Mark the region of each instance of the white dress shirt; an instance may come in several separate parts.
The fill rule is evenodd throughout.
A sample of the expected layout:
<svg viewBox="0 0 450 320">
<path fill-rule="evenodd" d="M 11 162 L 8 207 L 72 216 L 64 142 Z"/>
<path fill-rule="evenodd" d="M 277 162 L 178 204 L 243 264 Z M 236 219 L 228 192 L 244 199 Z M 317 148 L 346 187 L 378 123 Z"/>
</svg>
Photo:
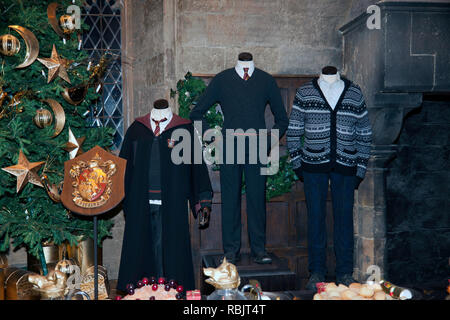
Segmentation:
<svg viewBox="0 0 450 320">
<path fill-rule="evenodd" d="M 344 81 L 340 78 L 340 74 L 338 73 L 332 76 L 326 75 L 321 74 L 318 80 L 319 86 L 327 101 L 333 110 L 334 110 L 341 95 L 345 87 Z M 330 80 L 333 81 L 334 82 L 330 82 Z"/>
<path fill-rule="evenodd" d="M 166 118 L 167 120 L 163 122 L 160 122 L 159 126 L 160 128 L 160 133 L 162 133 L 170 122 L 173 116 L 173 113 L 170 107 L 163 109 L 159 109 L 153 108 L 150 114 L 150 122 L 153 132 L 155 131 L 156 125 L 154 121 L 153 120 L 159 121 L 160 120 Z"/>
<path fill-rule="evenodd" d="M 248 73 L 249 76 L 251 77 L 255 69 L 254 61 L 244 61 L 238 60 L 237 65 L 236 63 L 235 69 L 239 76 L 243 79 L 244 77 L 244 68 L 249 68 Z"/>
</svg>

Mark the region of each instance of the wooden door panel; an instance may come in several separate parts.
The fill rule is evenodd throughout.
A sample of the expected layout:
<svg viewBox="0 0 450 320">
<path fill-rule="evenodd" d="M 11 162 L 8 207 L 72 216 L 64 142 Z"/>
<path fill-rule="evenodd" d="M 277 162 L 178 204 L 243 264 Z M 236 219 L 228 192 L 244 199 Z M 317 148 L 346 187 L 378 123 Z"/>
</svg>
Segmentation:
<svg viewBox="0 0 450 320">
<path fill-rule="evenodd" d="M 285 202 L 268 202 L 266 208 L 267 208 L 266 221 L 266 248 L 279 248 L 288 247 L 289 243 L 289 203 Z"/>
</svg>

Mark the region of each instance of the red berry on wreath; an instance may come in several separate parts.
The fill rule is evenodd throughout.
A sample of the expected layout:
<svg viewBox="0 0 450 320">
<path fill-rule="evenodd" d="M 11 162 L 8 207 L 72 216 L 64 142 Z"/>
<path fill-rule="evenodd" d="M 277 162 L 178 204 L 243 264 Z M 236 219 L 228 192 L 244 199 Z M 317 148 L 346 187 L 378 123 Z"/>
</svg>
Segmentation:
<svg viewBox="0 0 450 320">
<path fill-rule="evenodd" d="M 130 289 L 135 289 L 135 288 L 134 284 L 131 283 L 126 285 L 126 290 L 128 291 Z"/>
<path fill-rule="evenodd" d="M 181 298 L 183 297 L 181 293 L 177 293 L 176 295 L 176 299 L 179 300 L 183 299 Z"/>
<path fill-rule="evenodd" d="M 155 296 L 150 296 L 149 300 L 155 300 L 156 299 Z"/>
<path fill-rule="evenodd" d="M 165 291 L 170 291 L 171 287 L 169 284 L 166 284 L 164 287 Z"/>
<path fill-rule="evenodd" d="M 169 281 L 169 285 L 173 288 L 176 289 L 177 284 L 175 280 L 174 281 L 173 279 Z"/>
<path fill-rule="evenodd" d="M 129 290 L 128 288 L 128 294 L 130 295 L 134 295 L 135 291 L 135 290 L 130 288 Z"/>
<path fill-rule="evenodd" d="M 117 296 L 116 295 L 115 300 L 120 300 L 123 298 L 121 296 Z"/>
<path fill-rule="evenodd" d="M 158 280 L 158 283 L 161 284 L 165 284 L 166 281 L 164 277 L 160 277 Z"/>
<path fill-rule="evenodd" d="M 184 290 L 183 286 L 182 285 L 178 285 L 176 289 L 176 290 L 178 293 L 182 293 Z"/>
<path fill-rule="evenodd" d="M 155 284 L 157 282 L 155 277 L 151 277 L 150 282 L 151 284 Z"/>
<path fill-rule="evenodd" d="M 148 285 L 150 282 L 150 280 L 146 277 L 145 277 L 141 280 L 144 285 Z"/>
<path fill-rule="evenodd" d="M 144 286 L 144 284 L 140 279 L 137 283 L 137 287 L 140 288 Z"/>
<path fill-rule="evenodd" d="M 155 291 L 157 291 L 159 287 L 158 284 L 153 284 L 152 286 L 152 290 Z"/>
</svg>

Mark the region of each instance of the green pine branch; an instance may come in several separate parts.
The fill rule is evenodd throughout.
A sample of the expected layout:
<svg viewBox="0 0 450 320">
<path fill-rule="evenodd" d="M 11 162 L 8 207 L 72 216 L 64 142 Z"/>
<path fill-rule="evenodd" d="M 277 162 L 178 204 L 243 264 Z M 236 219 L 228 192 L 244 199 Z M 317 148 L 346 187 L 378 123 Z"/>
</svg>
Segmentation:
<svg viewBox="0 0 450 320">
<path fill-rule="evenodd" d="M 22 48 L 18 55 L 12 57 L 0 56 L 0 86 L 9 96 L 0 108 L 6 108 L 10 98 L 17 93 L 25 90 L 29 92 L 21 101 L 20 106 L 23 111 L 19 113 L 13 113 L 0 119 L 0 168 L 8 167 L 17 163 L 19 151 L 22 150 L 30 162 L 46 161 L 45 165 L 40 169 L 39 174 L 46 173 L 51 183 L 58 184 L 62 181 L 64 174 L 64 162 L 69 160 L 69 155 L 63 148 L 68 140 L 68 128 L 70 127 L 76 137 L 86 136 L 82 149 L 86 151 L 97 145 L 106 149 L 113 145 L 114 128 L 103 128 L 89 127 L 85 118 L 80 116 L 96 104 L 102 96 L 90 87 L 83 103 L 75 107 L 64 100 L 61 95 L 65 87 L 73 87 L 88 80 L 90 73 L 86 68 L 89 61 L 89 54 L 83 50 L 77 51 L 78 39 L 74 33 L 65 45 L 47 21 L 47 5 L 54 1 L 14 0 L 0 0 L 0 34 L 10 33 L 18 38 Z M 39 258 L 40 245 L 45 242 L 61 243 L 67 241 L 75 246 L 81 237 L 93 237 L 93 219 L 69 214 L 61 203 L 54 203 L 43 188 L 28 183 L 20 193 L 16 193 L 17 178 L 0 169 L 0 251 L 8 251 L 11 239 L 14 247 L 25 246 L 30 253 Z M 9 30 L 8 25 L 20 25 L 30 30 L 37 37 L 40 47 L 39 57 L 49 58 L 54 44 L 60 57 L 74 61 L 68 69 L 71 85 L 59 78 L 47 83 L 48 69 L 38 61 L 23 69 L 14 69 L 24 59 L 26 46 L 22 38 L 14 31 Z M 58 136 L 53 138 L 54 124 L 41 130 L 32 122 L 37 109 L 42 107 L 51 111 L 50 107 L 41 100 L 50 98 L 58 101 L 65 111 L 66 121 L 64 129 Z M 111 235 L 112 221 L 99 218 L 98 224 L 98 236 L 100 244 L 102 239 Z M 66 8 L 72 4 L 72 0 L 59 0 L 62 10 L 57 14 L 64 14 Z M 89 27 L 82 21 L 82 29 L 85 33 Z M 75 4 L 82 6 L 82 1 L 77 0 Z"/>
</svg>

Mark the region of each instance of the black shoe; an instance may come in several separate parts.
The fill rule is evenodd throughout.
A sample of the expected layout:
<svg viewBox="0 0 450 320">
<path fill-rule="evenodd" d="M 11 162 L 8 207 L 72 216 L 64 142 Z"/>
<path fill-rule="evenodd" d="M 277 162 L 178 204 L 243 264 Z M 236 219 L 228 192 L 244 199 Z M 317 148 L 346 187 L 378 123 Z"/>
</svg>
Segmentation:
<svg viewBox="0 0 450 320">
<path fill-rule="evenodd" d="M 317 291 L 316 283 L 325 282 L 325 276 L 321 274 L 317 273 L 312 273 L 310 277 L 306 286 L 306 289 L 309 290 L 313 291 Z"/>
<path fill-rule="evenodd" d="M 272 263 L 272 259 L 267 252 L 263 252 L 265 253 L 258 254 L 253 257 L 253 261 L 258 264 L 270 264 Z"/>
<path fill-rule="evenodd" d="M 220 257 L 219 264 L 222 264 L 225 257 L 228 260 L 226 261 L 232 264 L 236 264 L 239 261 L 241 260 L 241 255 L 239 254 L 230 253 L 225 253 L 221 258 Z"/>
<path fill-rule="evenodd" d="M 336 278 L 336 281 L 337 285 L 342 284 L 346 286 L 349 286 L 351 283 L 355 283 L 356 281 L 352 276 L 351 274 L 343 274 L 345 275 Z"/>
</svg>

